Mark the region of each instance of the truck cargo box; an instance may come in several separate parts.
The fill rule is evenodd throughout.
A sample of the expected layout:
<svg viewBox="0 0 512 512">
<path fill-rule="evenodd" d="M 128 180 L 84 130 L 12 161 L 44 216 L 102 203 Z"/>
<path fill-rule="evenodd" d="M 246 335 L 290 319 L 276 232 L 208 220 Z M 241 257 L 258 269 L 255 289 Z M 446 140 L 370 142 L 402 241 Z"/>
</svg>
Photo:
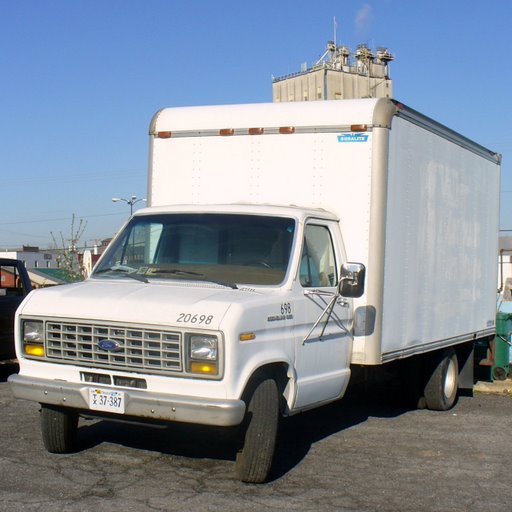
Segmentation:
<svg viewBox="0 0 512 512">
<path fill-rule="evenodd" d="M 353 364 L 377 364 L 490 335 L 495 331 L 495 294 L 497 279 L 500 156 L 396 101 L 385 99 L 356 100 L 179 108 L 162 109 L 151 122 L 148 197 L 149 206 L 185 204 L 242 203 L 301 206 L 329 210 L 338 216 L 348 260 L 363 263 L 367 269 L 366 294 L 355 300 Z"/>
</svg>

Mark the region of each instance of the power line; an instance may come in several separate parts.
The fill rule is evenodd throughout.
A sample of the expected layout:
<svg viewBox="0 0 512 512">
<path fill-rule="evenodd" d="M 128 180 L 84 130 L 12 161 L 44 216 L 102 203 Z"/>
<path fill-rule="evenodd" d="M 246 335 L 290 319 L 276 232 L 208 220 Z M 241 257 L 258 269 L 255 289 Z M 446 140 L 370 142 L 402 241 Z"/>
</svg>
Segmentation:
<svg viewBox="0 0 512 512">
<path fill-rule="evenodd" d="M 27 233 L 23 233 L 19 231 L 14 231 L 0 228 L 0 232 L 19 236 L 35 238 L 48 239 L 50 235 L 46 235 Z"/>
<path fill-rule="evenodd" d="M 30 220 L 7 222 L 0 222 L 0 226 L 9 225 L 16 225 L 25 224 L 42 223 L 60 221 L 68 221 L 72 217 L 66 216 L 68 217 L 63 217 L 47 219 Z M 114 213 L 109 213 L 89 215 L 76 215 L 76 217 L 86 220 L 90 218 L 104 217 L 111 216 L 121 216 L 125 215 L 121 212 Z"/>
<path fill-rule="evenodd" d="M 113 173 L 93 174 L 89 174 L 85 173 L 81 174 L 71 174 L 47 176 L 35 176 L 21 177 L 15 181 L 17 188 L 20 184 L 27 183 L 36 184 L 55 183 L 70 183 L 78 181 L 97 181 L 114 180 L 121 177 L 132 176 L 140 176 L 145 178 L 146 174 L 146 171 L 138 170 L 134 170 L 130 171 L 121 171 Z"/>
</svg>

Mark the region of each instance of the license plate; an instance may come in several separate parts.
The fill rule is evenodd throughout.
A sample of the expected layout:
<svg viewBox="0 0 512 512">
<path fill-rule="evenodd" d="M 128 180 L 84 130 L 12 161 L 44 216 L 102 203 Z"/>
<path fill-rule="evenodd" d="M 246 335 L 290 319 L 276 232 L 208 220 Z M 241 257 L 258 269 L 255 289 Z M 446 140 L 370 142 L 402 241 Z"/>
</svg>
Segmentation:
<svg viewBox="0 0 512 512">
<path fill-rule="evenodd" d="M 113 390 L 107 390 L 95 388 L 89 388 L 89 409 L 124 414 L 125 410 L 125 399 L 124 392 Z"/>
</svg>

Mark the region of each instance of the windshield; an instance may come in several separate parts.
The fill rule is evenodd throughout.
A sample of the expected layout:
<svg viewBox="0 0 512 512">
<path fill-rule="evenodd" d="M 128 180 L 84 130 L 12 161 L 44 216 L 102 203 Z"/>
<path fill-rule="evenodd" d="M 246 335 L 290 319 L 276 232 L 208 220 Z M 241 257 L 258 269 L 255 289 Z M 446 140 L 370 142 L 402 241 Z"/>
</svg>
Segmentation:
<svg viewBox="0 0 512 512">
<path fill-rule="evenodd" d="M 145 282 L 151 278 L 211 281 L 234 287 L 233 283 L 256 285 L 278 285 L 285 279 L 295 228 L 295 221 L 290 218 L 274 217 L 257 215 L 176 213 L 134 217 L 102 259 L 92 276 L 99 278 L 133 277 Z"/>
</svg>

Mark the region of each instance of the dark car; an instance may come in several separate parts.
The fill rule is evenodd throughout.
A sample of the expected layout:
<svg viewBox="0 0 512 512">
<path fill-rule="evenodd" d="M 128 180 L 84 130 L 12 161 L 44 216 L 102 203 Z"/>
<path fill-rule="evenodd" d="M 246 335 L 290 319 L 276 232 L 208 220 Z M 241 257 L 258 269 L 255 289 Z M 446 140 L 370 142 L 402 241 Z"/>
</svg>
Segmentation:
<svg viewBox="0 0 512 512">
<path fill-rule="evenodd" d="M 28 274 L 22 262 L 14 259 L 0 258 L 0 360 L 5 360 L 15 358 L 14 337 L 14 318 L 16 310 L 25 297 L 32 289 Z"/>
</svg>

